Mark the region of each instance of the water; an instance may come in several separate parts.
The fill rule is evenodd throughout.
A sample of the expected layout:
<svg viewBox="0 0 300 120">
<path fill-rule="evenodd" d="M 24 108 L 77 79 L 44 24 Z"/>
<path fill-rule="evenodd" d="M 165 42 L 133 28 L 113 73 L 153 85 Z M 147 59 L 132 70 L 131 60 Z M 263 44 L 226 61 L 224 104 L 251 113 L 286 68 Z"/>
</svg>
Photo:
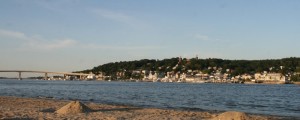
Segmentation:
<svg viewBox="0 0 300 120">
<path fill-rule="evenodd" d="M 176 83 L 155 83 L 133 82 L 110 82 L 88 81 L 48 81 L 26 80 L 18 81 L 20 80 L 0 80 L 0 96 L 37 97 L 52 97 L 56 99 L 77 99 L 83 101 L 91 101 L 99 103 L 112 104 L 119 104 L 139 106 L 144 107 L 167 108 L 179 109 L 198 110 L 216 110 L 221 111 L 234 110 L 257 114 L 276 115 L 300 118 L 300 85 L 262 85 L 254 84 L 256 85 L 238 84 L 198 84 Z"/>
</svg>

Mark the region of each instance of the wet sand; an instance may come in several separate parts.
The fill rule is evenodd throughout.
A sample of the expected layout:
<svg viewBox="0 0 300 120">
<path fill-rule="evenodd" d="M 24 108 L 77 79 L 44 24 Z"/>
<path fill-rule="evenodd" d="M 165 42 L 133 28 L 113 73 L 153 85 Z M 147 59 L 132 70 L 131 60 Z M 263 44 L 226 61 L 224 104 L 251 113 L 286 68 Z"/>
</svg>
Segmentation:
<svg viewBox="0 0 300 120">
<path fill-rule="evenodd" d="M 37 98 L 24 98 L 12 97 L 0 96 L 0 119 L 7 119 L 11 120 L 13 119 L 20 120 L 25 119 L 50 120 L 55 120 L 59 119 L 68 120 L 122 120 L 126 119 L 131 120 L 222 120 L 230 119 L 239 120 L 277 120 L 282 118 L 271 116 L 247 115 L 243 113 L 236 112 L 224 113 L 209 112 L 201 111 L 175 110 L 166 109 L 146 108 L 135 107 L 131 106 L 111 105 L 100 104 L 92 103 L 83 103 L 87 106 L 93 110 L 87 113 L 65 114 L 59 114 L 54 111 L 58 110 L 72 101 Z"/>
</svg>

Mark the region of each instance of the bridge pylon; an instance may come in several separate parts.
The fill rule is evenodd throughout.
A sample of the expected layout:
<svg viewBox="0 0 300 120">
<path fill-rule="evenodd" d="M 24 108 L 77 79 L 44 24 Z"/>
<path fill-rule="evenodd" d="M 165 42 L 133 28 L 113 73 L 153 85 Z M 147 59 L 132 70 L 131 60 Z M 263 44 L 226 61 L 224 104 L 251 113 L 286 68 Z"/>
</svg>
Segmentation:
<svg viewBox="0 0 300 120">
<path fill-rule="evenodd" d="M 19 78 L 17 79 L 22 80 L 21 72 L 17 72 L 19 73 Z"/>
<path fill-rule="evenodd" d="M 48 73 L 45 73 L 44 79 L 47 80 L 48 80 Z"/>
</svg>

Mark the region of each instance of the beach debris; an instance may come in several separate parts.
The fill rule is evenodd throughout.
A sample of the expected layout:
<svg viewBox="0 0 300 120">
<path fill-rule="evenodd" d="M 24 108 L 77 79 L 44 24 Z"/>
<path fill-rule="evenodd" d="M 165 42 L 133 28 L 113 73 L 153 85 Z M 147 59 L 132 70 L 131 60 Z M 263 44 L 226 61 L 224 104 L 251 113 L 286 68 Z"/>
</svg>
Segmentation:
<svg viewBox="0 0 300 120">
<path fill-rule="evenodd" d="M 85 113 L 92 112 L 92 108 L 91 110 L 89 107 L 78 101 L 73 101 L 69 103 L 56 111 L 55 112 L 55 113 L 60 114 L 72 114 L 81 113 Z"/>
<path fill-rule="evenodd" d="M 251 120 L 249 116 L 242 112 L 230 111 L 226 112 L 225 112 L 213 118 L 212 120 Z"/>
</svg>

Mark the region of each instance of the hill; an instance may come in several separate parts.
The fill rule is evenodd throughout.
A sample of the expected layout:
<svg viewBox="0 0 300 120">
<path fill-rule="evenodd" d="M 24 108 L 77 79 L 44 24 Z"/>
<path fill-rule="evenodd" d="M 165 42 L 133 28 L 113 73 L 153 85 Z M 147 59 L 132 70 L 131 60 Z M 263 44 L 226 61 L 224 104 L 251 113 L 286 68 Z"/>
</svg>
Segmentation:
<svg viewBox="0 0 300 120">
<path fill-rule="evenodd" d="M 234 76 L 244 74 L 248 74 L 252 75 L 255 73 L 261 73 L 265 71 L 269 72 L 280 73 L 287 75 L 291 75 L 296 72 L 300 72 L 300 58 L 292 57 L 288 58 L 278 59 L 254 60 L 227 60 L 214 58 L 202 59 L 194 58 L 190 59 L 184 58 L 174 58 L 159 60 L 149 59 L 145 59 L 133 61 L 123 61 L 111 63 L 100 65 L 91 69 L 80 71 L 79 72 L 87 73 L 91 72 L 97 74 L 102 73 L 106 76 L 110 76 L 113 78 L 117 78 L 117 74 L 121 72 L 124 74 L 122 79 L 126 79 L 133 78 L 138 79 L 142 77 L 141 75 L 136 75 L 134 71 L 148 71 L 157 72 L 164 75 L 168 72 L 177 73 L 185 73 L 189 71 L 193 71 L 197 70 L 205 73 L 210 74 L 215 72 L 215 70 L 219 70 L 222 73 L 230 73 L 231 76 Z"/>
</svg>

